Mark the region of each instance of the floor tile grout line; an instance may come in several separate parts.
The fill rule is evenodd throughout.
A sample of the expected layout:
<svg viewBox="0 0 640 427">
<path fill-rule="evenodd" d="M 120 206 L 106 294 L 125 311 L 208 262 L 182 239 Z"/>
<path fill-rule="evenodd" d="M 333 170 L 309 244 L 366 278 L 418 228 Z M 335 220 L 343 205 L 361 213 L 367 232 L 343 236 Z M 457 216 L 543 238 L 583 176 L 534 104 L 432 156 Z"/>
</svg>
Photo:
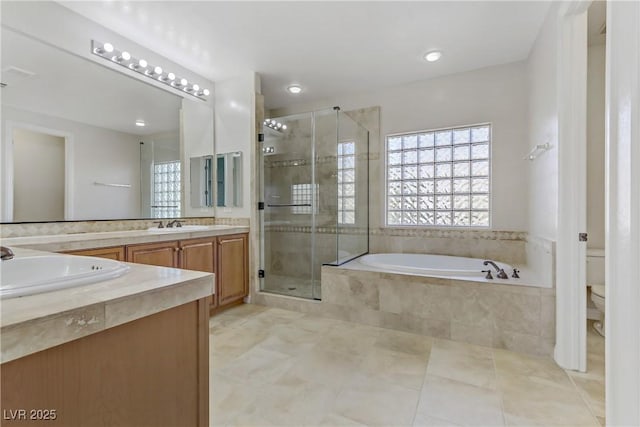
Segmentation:
<svg viewBox="0 0 640 427">
<path fill-rule="evenodd" d="M 427 377 L 429 363 L 431 362 L 431 353 L 434 341 L 435 340 L 431 340 L 428 354 L 427 355 L 427 362 L 425 366 L 425 371 L 423 377 L 422 384 L 419 391 L 418 398 L 414 412 L 414 415 L 411 424 L 414 427 L 418 409 L 420 406 L 421 400 L 426 381 L 426 375 Z"/>
<path fill-rule="evenodd" d="M 496 391 L 498 391 L 500 398 L 500 405 L 503 424 L 506 427 L 507 423 L 505 412 L 504 398 L 504 394 L 502 390 L 498 376 L 498 371 L 495 352 L 495 349 L 492 349 L 492 357 L 494 369 L 494 373 L 496 381 Z"/>
<path fill-rule="evenodd" d="M 601 425 L 598 419 L 598 415 L 595 412 L 589 399 L 585 395 L 587 394 L 582 392 L 580 387 L 576 384 L 572 376 L 565 370 L 564 370 L 568 377 L 569 377 L 570 381 L 573 386 L 575 391 L 586 406 L 589 411 L 595 419 L 598 425 Z"/>
</svg>

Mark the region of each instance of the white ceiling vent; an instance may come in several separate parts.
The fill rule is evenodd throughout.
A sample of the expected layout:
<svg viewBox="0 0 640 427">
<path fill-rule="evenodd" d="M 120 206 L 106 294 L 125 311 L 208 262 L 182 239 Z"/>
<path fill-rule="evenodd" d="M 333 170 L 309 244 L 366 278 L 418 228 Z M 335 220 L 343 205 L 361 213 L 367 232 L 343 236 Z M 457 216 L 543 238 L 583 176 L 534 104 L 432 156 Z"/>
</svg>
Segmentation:
<svg viewBox="0 0 640 427">
<path fill-rule="evenodd" d="M 6 86 L 12 86 L 21 82 L 22 81 L 36 76 L 36 73 L 23 69 L 14 66 L 10 66 L 2 69 L 1 79 L 2 83 Z"/>
</svg>

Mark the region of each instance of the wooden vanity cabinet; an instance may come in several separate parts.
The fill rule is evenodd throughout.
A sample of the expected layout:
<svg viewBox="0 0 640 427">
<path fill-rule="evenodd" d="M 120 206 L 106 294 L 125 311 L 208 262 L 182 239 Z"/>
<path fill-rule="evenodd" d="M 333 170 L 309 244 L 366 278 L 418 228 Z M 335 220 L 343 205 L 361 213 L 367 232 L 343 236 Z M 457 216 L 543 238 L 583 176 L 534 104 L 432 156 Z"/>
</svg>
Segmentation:
<svg viewBox="0 0 640 427">
<path fill-rule="evenodd" d="M 124 246 L 73 251 L 67 253 L 77 255 L 96 256 L 134 263 L 215 273 L 215 293 L 210 300 L 210 309 L 212 313 L 219 309 L 241 303 L 244 297 L 248 296 L 248 235 L 245 233 L 213 237 L 128 245 Z"/>
<path fill-rule="evenodd" d="M 216 293 L 219 307 L 241 302 L 244 297 L 248 295 L 248 243 L 247 234 L 237 234 L 218 237 L 216 280 Z"/>
<path fill-rule="evenodd" d="M 110 247 L 82 250 L 68 251 L 64 253 L 74 255 L 88 256 L 111 259 L 119 261 L 125 261 L 125 250 L 124 246 L 117 246 L 115 247 Z"/>
<path fill-rule="evenodd" d="M 128 262 L 160 266 L 186 269 L 190 270 L 215 273 L 216 245 L 216 237 L 154 243 L 130 245 L 126 246 L 126 261 Z"/>
</svg>

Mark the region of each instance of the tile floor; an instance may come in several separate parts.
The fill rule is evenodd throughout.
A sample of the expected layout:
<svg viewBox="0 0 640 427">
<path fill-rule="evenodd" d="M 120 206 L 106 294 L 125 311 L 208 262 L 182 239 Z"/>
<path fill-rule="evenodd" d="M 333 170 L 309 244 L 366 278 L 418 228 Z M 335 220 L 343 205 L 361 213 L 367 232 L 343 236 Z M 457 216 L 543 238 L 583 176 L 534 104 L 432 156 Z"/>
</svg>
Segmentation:
<svg viewBox="0 0 640 427">
<path fill-rule="evenodd" d="M 278 294 L 308 299 L 321 299 L 321 290 L 320 281 L 313 281 L 310 279 L 301 279 L 296 277 L 284 276 L 271 273 L 265 279 L 264 286 L 264 290 L 270 293 L 274 293 Z"/>
<path fill-rule="evenodd" d="M 242 305 L 211 318 L 211 417 L 213 426 L 412 426 L 442 426 L 475 425 L 483 426 L 530 425 L 598 426 L 604 415 L 604 340 L 594 334 L 589 335 L 589 374 L 567 373 L 551 361 L 512 352 L 465 344 L 255 305 Z"/>
</svg>

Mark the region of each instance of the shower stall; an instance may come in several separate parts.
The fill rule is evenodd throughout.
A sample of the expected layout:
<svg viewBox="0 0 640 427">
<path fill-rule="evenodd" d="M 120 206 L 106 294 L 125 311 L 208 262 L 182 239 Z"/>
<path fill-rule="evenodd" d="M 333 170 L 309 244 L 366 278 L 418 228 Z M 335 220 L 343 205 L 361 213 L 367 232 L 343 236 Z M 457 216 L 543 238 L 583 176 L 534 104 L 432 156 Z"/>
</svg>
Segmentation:
<svg viewBox="0 0 640 427">
<path fill-rule="evenodd" d="M 321 300 L 320 274 L 322 265 L 339 265 L 368 252 L 369 186 L 368 156 L 369 152 L 369 132 L 346 113 L 335 107 L 331 109 L 283 117 L 266 119 L 263 125 L 262 157 L 259 163 L 260 188 L 261 258 L 261 291 L 311 299 Z"/>
</svg>

